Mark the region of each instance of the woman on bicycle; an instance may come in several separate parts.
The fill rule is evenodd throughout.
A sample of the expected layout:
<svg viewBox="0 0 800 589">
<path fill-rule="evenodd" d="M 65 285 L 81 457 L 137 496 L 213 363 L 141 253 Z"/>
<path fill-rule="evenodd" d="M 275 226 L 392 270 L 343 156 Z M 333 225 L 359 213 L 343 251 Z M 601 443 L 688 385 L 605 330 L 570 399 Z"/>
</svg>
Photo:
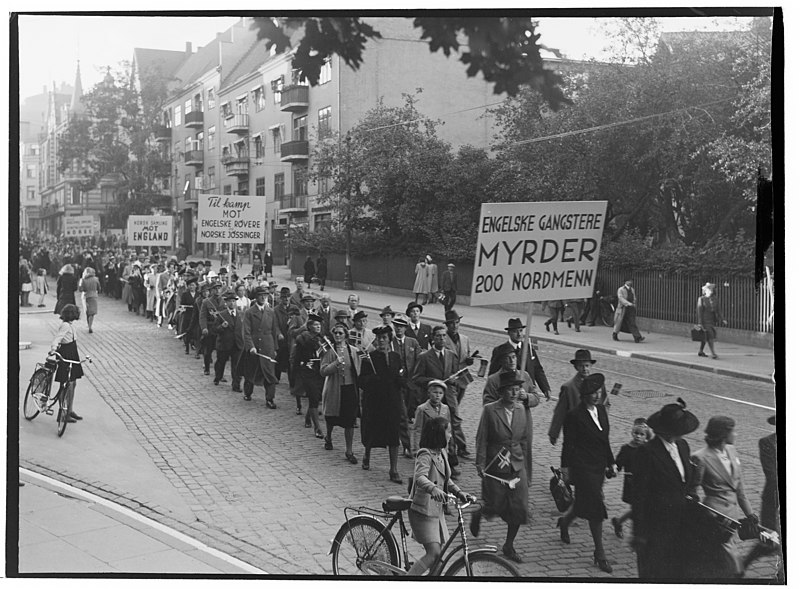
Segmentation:
<svg viewBox="0 0 800 589">
<path fill-rule="evenodd" d="M 441 416 L 424 423 L 420 439 L 420 448 L 416 455 L 413 484 L 411 491 L 412 504 L 409 511 L 409 521 L 412 531 L 412 537 L 424 546 L 426 553 L 408 571 L 408 576 L 420 576 L 435 562 L 441 551 L 442 544 L 448 536 L 444 513 L 443 505 L 447 500 L 447 493 L 455 494 L 461 501 L 476 500 L 463 492 L 451 479 L 451 471 L 445 450 L 449 441 L 449 421 Z M 443 389 L 447 387 L 445 383 L 438 381 Z"/>
<path fill-rule="evenodd" d="M 57 351 L 64 360 L 71 360 L 76 362 L 80 360 L 78 352 L 76 336 L 73 322 L 79 318 L 80 312 L 77 306 L 73 304 L 67 304 L 61 311 L 60 316 L 62 323 L 50 346 L 49 355 L 51 356 Z M 83 369 L 79 363 L 71 364 L 63 361 L 59 361 L 54 380 L 61 383 L 60 388 L 68 386 L 69 382 L 77 380 L 83 376 Z M 83 418 L 73 411 L 72 403 L 74 398 L 74 394 L 70 400 L 69 411 L 66 421 L 72 423 Z"/>
</svg>

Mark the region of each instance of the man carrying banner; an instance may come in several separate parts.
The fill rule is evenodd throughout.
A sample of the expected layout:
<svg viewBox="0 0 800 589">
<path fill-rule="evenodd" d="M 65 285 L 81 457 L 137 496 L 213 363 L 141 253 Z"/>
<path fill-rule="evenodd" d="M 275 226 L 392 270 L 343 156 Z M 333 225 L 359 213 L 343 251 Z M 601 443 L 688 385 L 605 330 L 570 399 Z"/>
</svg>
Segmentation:
<svg viewBox="0 0 800 589">
<path fill-rule="evenodd" d="M 550 400 L 550 386 L 542 365 L 535 350 L 535 346 L 532 345 L 528 347 L 529 352 L 529 356 L 525 365 L 525 370 L 536 383 L 546 399 Z M 521 366 L 523 342 L 525 327 L 519 318 L 510 318 L 505 329 L 508 332 L 509 338 L 507 342 L 515 348 L 517 356 L 517 366 Z M 493 348 L 489 371 L 489 375 L 493 374 L 501 369 L 501 353 L 504 345 Z"/>
</svg>

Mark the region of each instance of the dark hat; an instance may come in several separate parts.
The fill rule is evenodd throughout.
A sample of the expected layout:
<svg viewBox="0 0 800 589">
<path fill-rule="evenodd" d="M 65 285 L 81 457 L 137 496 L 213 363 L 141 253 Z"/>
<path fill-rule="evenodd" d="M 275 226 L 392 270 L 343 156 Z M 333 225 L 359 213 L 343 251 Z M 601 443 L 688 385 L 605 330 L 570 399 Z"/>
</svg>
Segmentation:
<svg viewBox="0 0 800 589">
<path fill-rule="evenodd" d="M 202 263 L 206 266 L 211 266 L 212 264 L 213 263 L 209 260 L 206 260 Z"/>
<path fill-rule="evenodd" d="M 269 286 L 272 287 L 276 287 L 278 286 L 278 282 L 274 280 L 270 280 L 269 282 Z"/>
<path fill-rule="evenodd" d="M 367 317 L 367 313 L 362 310 L 360 310 L 352 317 L 353 321 L 355 321 L 363 319 Z"/>
<path fill-rule="evenodd" d="M 588 376 L 580 383 L 580 396 L 582 397 L 590 395 L 601 389 L 604 385 L 605 379 L 604 375 L 600 373 L 596 373 Z"/>
<path fill-rule="evenodd" d="M 235 293 L 231 291 L 228 291 L 222 295 L 223 300 L 234 300 L 237 298 Z"/>
<path fill-rule="evenodd" d="M 662 434 L 680 436 L 693 432 L 699 425 L 699 421 L 695 415 L 685 409 L 686 403 L 679 397 L 676 403 L 664 405 L 658 412 L 653 414 L 648 418 L 647 423 L 654 432 L 658 434 Z"/>
<path fill-rule="evenodd" d="M 288 296 L 292 293 L 291 292 L 290 288 L 286 287 L 282 287 L 280 290 L 280 296 L 284 296 L 284 295 Z"/>
<path fill-rule="evenodd" d="M 519 378 L 516 371 L 512 372 L 500 372 L 500 381 L 498 385 L 498 389 L 502 389 L 506 387 L 518 384 L 522 384 L 524 381 L 523 379 Z"/>
<path fill-rule="evenodd" d="M 315 313 L 311 312 L 308 315 L 307 322 L 309 322 L 314 321 L 322 323 L 323 322 L 323 318 L 319 315 Z"/>
<path fill-rule="evenodd" d="M 346 310 L 340 309 L 335 313 L 334 318 L 338 321 L 346 321 L 349 319 L 349 315 Z M 365 312 L 363 316 L 366 316 Z"/>
<path fill-rule="evenodd" d="M 189 260 L 188 265 L 190 268 L 194 268 L 197 266 L 197 262 L 195 261 L 190 261 Z"/>
<path fill-rule="evenodd" d="M 184 280 L 187 286 L 194 283 L 197 283 L 197 279 L 198 280 L 196 276 L 190 276 Z"/>
<path fill-rule="evenodd" d="M 386 306 L 381 310 L 380 315 L 381 317 L 388 314 L 394 316 L 395 312 L 392 310 L 390 306 Z"/>
<path fill-rule="evenodd" d="M 445 313 L 445 323 L 448 323 L 457 321 L 461 319 L 462 317 L 457 312 L 453 310 L 450 310 Z"/>
<path fill-rule="evenodd" d="M 246 274 L 248 275 L 244 276 L 244 279 L 254 279 L 255 277 L 251 274 Z"/>
<path fill-rule="evenodd" d="M 385 334 L 393 335 L 393 331 L 391 327 L 387 325 L 382 325 L 373 329 L 372 332 L 376 337 Z"/>
<path fill-rule="evenodd" d="M 774 414 L 767 419 L 767 422 L 771 425 L 776 425 L 776 417 Z"/>
<path fill-rule="evenodd" d="M 227 274 L 228 272 L 227 268 L 223 267 L 219 270 L 218 274 Z"/>
<path fill-rule="evenodd" d="M 268 289 L 264 288 L 266 287 L 259 286 L 254 289 L 254 296 L 265 295 L 269 294 L 268 293 Z"/>
<path fill-rule="evenodd" d="M 420 313 L 424 312 L 423 311 L 423 306 L 420 304 L 416 302 L 411 302 L 407 307 L 406 311 L 406 315 L 410 315 L 409 311 L 415 307 L 419 309 Z"/>
<path fill-rule="evenodd" d="M 210 290 L 215 285 L 205 282 L 200 287 L 201 292 L 204 292 Z"/>
<path fill-rule="evenodd" d="M 588 361 L 592 364 L 596 364 L 596 360 L 592 359 L 590 351 L 585 349 L 576 350 L 574 359 L 569 362 L 574 365 L 578 362 Z"/>
<path fill-rule="evenodd" d="M 501 358 L 509 354 L 514 354 L 516 356 L 517 348 L 510 343 L 506 342 L 498 347 L 496 353 L 497 357 Z"/>
<path fill-rule="evenodd" d="M 509 331 L 515 329 L 526 328 L 519 318 L 512 318 L 508 320 L 508 326 L 504 330 Z"/>
<path fill-rule="evenodd" d="M 301 299 L 302 302 L 309 301 L 314 301 L 316 300 L 314 296 L 310 294 L 304 294 Z"/>
</svg>

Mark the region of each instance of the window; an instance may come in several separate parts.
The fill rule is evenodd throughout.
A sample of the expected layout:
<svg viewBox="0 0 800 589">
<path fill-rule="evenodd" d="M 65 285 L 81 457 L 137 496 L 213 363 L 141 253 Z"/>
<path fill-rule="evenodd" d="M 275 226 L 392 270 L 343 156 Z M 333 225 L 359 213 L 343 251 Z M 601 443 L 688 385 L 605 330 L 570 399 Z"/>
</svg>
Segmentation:
<svg viewBox="0 0 800 589">
<path fill-rule="evenodd" d="M 281 101 L 281 95 L 283 88 L 283 76 L 280 77 L 271 81 L 271 90 L 273 94 L 273 99 L 275 104 L 279 104 Z"/>
<path fill-rule="evenodd" d="M 70 204 L 75 205 L 81 205 L 81 189 L 77 186 L 73 186 L 70 188 L 71 192 L 71 197 Z"/>
<path fill-rule="evenodd" d="M 215 166 L 211 166 L 207 168 L 207 172 L 208 182 L 207 188 L 211 189 L 216 188 L 216 177 L 215 170 L 216 170 Z"/>
<path fill-rule="evenodd" d="M 293 133 L 292 137 L 293 141 L 307 141 L 307 114 L 299 117 L 294 118 L 293 123 Z"/>
<path fill-rule="evenodd" d="M 230 157 L 231 155 L 231 149 L 230 144 L 228 145 L 223 146 L 222 150 L 222 154 L 223 164 L 225 159 Z"/>
<path fill-rule="evenodd" d="M 35 187 L 28 187 L 27 190 L 27 200 L 30 201 L 34 201 L 36 198 L 36 191 Z"/>
<path fill-rule="evenodd" d="M 184 148 L 185 146 L 185 152 L 190 152 L 193 148 L 193 137 L 189 136 L 185 138 L 185 143 Z"/>
<path fill-rule="evenodd" d="M 162 121 L 164 126 L 168 128 L 172 128 L 172 122 L 171 111 L 169 110 L 165 110 L 162 114 Z"/>
<path fill-rule="evenodd" d="M 308 194 L 307 189 L 307 166 L 293 166 L 292 170 L 293 186 L 293 196 L 304 196 Z"/>
<path fill-rule="evenodd" d="M 236 158 L 249 157 L 249 147 L 247 141 L 243 139 L 238 141 L 233 144 L 235 151 Z"/>
<path fill-rule="evenodd" d="M 204 137 L 204 133 L 201 131 L 196 134 L 196 140 L 194 144 L 195 145 L 196 145 L 195 149 L 200 150 L 202 151 L 204 147 L 204 143 L 203 141 Z"/>
<path fill-rule="evenodd" d="M 330 189 L 330 178 L 326 177 L 320 177 L 318 181 L 318 194 L 325 195 L 329 193 Z"/>
<path fill-rule="evenodd" d="M 229 118 L 233 116 L 233 113 L 230 102 L 226 102 L 221 105 L 222 113 L 223 117 L 225 118 Z"/>
<path fill-rule="evenodd" d="M 236 114 L 247 114 L 248 109 L 248 105 L 247 94 L 237 99 L 236 110 Z"/>
<path fill-rule="evenodd" d="M 238 190 L 237 194 L 240 195 L 249 195 L 249 184 L 247 180 L 238 183 Z"/>
<path fill-rule="evenodd" d="M 252 91 L 254 104 L 257 112 L 265 109 L 266 103 L 264 88 L 263 86 L 259 86 Z"/>
<path fill-rule="evenodd" d="M 275 201 L 279 201 L 285 194 L 284 173 L 279 173 L 274 175 L 274 191 Z"/>
<path fill-rule="evenodd" d="M 232 193 L 232 187 L 230 184 L 223 186 L 223 195 L 231 195 Z"/>
<path fill-rule="evenodd" d="M 187 99 L 184 104 L 184 116 L 192 111 L 192 101 L 191 99 Z"/>
<path fill-rule="evenodd" d="M 175 143 L 174 154 L 175 152 L 175 157 L 177 160 L 180 156 L 181 148 L 181 142 L 179 141 Z"/>
<path fill-rule="evenodd" d="M 264 145 L 260 134 L 253 137 L 253 141 L 255 154 L 255 159 L 263 159 L 265 154 Z"/>
<path fill-rule="evenodd" d="M 326 228 L 330 228 L 332 224 L 332 217 L 331 213 L 322 213 L 314 215 L 314 226 L 315 230 Z"/>
<path fill-rule="evenodd" d="M 307 86 L 308 82 L 305 77 L 301 74 L 299 69 L 293 69 L 291 74 L 292 82 L 292 86 Z"/>
<path fill-rule="evenodd" d="M 275 154 L 280 153 L 283 133 L 283 127 L 282 125 L 272 129 L 273 151 Z"/>
<path fill-rule="evenodd" d="M 202 170 L 198 170 L 195 174 L 194 179 L 194 183 L 193 188 L 196 190 L 201 190 L 204 188 L 203 183 L 203 175 Z"/>
<path fill-rule="evenodd" d="M 26 177 L 29 178 L 36 178 L 36 165 L 27 165 L 26 168 Z"/>
<path fill-rule="evenodd" d="M 191 174 L 186 174 L 184 180 L 183 191 L 185 195 L 191 187 Z"/>
<path fill-rule="evenodd" d="M 327 57 L 324 61 L 320 71 L 319 84 L 324 84 L 331 81 L 332 77 L 332 71 L 331 58 Z"/>
<path fill-rule="evenodd" d="M 331 131 L 330 125 L 331 121 L 331 107 L 329 106 L 318 111 L 318 133 L 320 137 L 324 137 L 329 135 Z"/>
<path fill-rule="evenodd" d="M 266 196 L 265 187 L 265 177 L 261 177 L 256 179 L 255 186 L 256 186 L 255 191 L 256 196 Z"/>
<path fill-rule="evenodd" d="M 40 147 L 38 144 L 34 144 L 30 146 L 30 154 L 33 156 L 38 156 L 40 153 Z"/>
<path fill-rule="evenodd" d="M 181 107 L 179 106 L 175 106 L 174 109 L 174 124 L 176 127 L 181 125 Z"/>
<path fill-rule="evenodd" d="M 203 98 L 202 93 L 198 93 L 194 96 L 193 103 L 193 111 L 198 112 L 203 112 Z"/>
<path fill-rule="evenodd" d="M 209 88 L 207 92 L 207 108 L 210 110 L 214 108 L 215 108 L 216 100 L 215 92 L 213 88 Z"/>
<path fill-rule="evenodd" d="M 208 150 L 211 151 L 215 150 L 216 138 L 216 130 L 214 126 L 208 128 L 207 145 Z"/>
</svg>

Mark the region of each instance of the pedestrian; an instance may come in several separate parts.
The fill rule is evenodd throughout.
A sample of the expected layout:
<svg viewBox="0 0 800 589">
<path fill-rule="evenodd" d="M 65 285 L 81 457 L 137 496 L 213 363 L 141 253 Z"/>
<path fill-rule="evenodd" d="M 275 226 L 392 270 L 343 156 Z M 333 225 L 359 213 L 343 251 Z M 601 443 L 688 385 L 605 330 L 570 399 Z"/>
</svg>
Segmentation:
<svg viewBox="0 0 800 589">
<path fill-rule="evenodd" d="M 145 279 L 141 264 L 138 260 L 134 264 L 129 280 L 131 287 L 131 294 L 132 306 L 137 316 L 141 313 L 145 313 L 144 307 L 146 307 L 146 294 Z"/>
<path fill-rule="evenodd" d="M 327 277 L 328 269 L 328 261 L 324 254 L 321 250 L 316 263 L 316 275 L 320 284 L 320 290 L 324 292 Z"/>
<path fill-rule="evenodd" d="M 691 460 L 694 467 L 694 475 L 691 482 L 691 488 L 703 487 L 702 503 L 707 506 L 731 518 L 739 520 L 737 505 L 748 519 L 757 524 L 759 519 L 754 513 L 744 489 L 741 464 L 734 445 L 736 435 L 734 419 L 726 416 L 714 416 L 709 419 L 705 432 L 706 447 L 692 454 Z M 740 578 L 743 574 L 743 569 L 733 534 L 723 543 L 714 545 L 704 544 L 697 547 L 695 560 L 698 565 L 694 572 L 696 578 L 727 579 Z"/>
<path fill-rule="evenodd" d="M 402 484 L 397 465 L 400 436 L 400 419 L 406 420 L 402 395 L 401 357 L 390 349 L 390 340 L 393 330 L 388 326 L 379 326 L 371 330 L 375 336 L 376 349 L 368 354 L 366 358 L 362 360 L 358 383 L 363 392 L 362 403 L 361 438 L 364 449 L 362 464 L 363 470 L 370 470 L 371 449 L 388 447 L 389 457 L 389 479 L 393 482 Z"/>
<path fill-rule="evenodd" d="M 215 317 L 213 325 L 213 330 L 215 337 L 216 356 L 214 382 L 216 386 L 221 382 L 226 383 L 227 381 L 224 377 L 225 367 L 229 359 L 231 364 L 232 389 L 236 389 L 240 380 L 238 361 L 244 344 L 242 316 L 236 310 L 236 296 L 233 292 L 229 291 L 222 297 L 224 306 Z"/>
<path fill-rule="evenodd" d="M 415 302 L 411 302 L 407 307 L 405 315 L 409 318 L 409 325 L 406 334 L 407 335 L 417 340 L 423 350 L 427 350 L 431 346 L 432 336 L 432 329 L 430 325 L 421 322 L 420 318 L 423 310 L 423 306 Z"/>
<path fill-rule="evenodd" d="M 300 276 L 295 276 L 295 282 L 296 290 L 291 294 L 290 299 L 291 304 L 298 308 L 302 308 L 302 301 L 304 294 L 305 289 L 304 284 L 304 277 Z"/>
<path fill-rule="evenodd" d="M 254 247 L 252 255 L 252 275 L 257 276 L 265 270 L 262 261 L 261 254 L 259 248 Z M 270 267 L 269 274 L 271 274 L 271 262 Z"/>
<path fill-rule="evenodd" d="M 506 539 L 501 551 L 512 562 L 522 563 L 522 558 L 514 547 L 514 541 L 521 525 L 528 523 L 528 489 L 531 481 L 532 451 L 532 428 L 528 413 L 519 400 L 520 386 L 523 382 L 514 372 L 505 372 L 500 375 L 499 390 L 500 399 L 483 406 L 475 441 L 476 453 L 475 464 L 478 475 L 481 479 L 481 508 L 473 513 L 470 524 L 470 531 L 474 537 L 479 534 L 481 518 L 491 519 L 498 516 L 507 523 Z"/>
<path fill-rule="evenodd" d="M 436 303 L 439 289 L 438 266 L 429 254 L 426 258 L 427 264 L 428 282 L 427 303 Z"/>
<path fill-rule="evenodd" d="M 409 420 L 413 419 L 415 414 L 417 405 L 423 401 L 417 387 L 412 380 L 418 359 L 422 351 L 417 341 L 413 338 L 406 336 L 406 329 L 408 325 L 408 321 L 404 315 L 397 315 L 392 320 L 392 326 L 394 330 L 394 335 L 390 342 L 390 348 L 401 356 L 402 396 L 405 412 L 401 417 L 401 442 L 403 446 L 403 455 L 407 458 L 413 457 L 408 424 Z"/>
<path fill-rule="evenodd" d="M 180 305 L 182 312 L 180 316 L 180 321 L 178 329 L 178 336 L 183 340 L 186 355 L 190 355 L 190 346 L 194 346 L 198 343 L 194 340 L 193 325 L 196 320 L 195 314 L 196 304 L 200 296 L 197 289 L 198 282 L 196 276 L 190 276 L 186 281 L 186 290 L 181 294 Z"/>
<path fill-rule="evenodd" d="M 337 312 L 338 311 L 331 306 L 331 297 L 329 293 L 321 293 L 320 297 L 316 304 L 314 312 L 322 318 L 322 334 L 330 338 L 331 336 L 330 330 L 336 322 L 335 317 Z M 347 318 L 345 314 L 344 321 L 347 324 Z"/>
<path fill-rule="evenodd" d="M 717 325 L 727 326 L 727 321 L 723 319 L 720 313 L 716 293 L 716 285 L 708 282 L 702 288 L 702 295 L 698 298 L 697 305 L 697 322 L 701 327 L 705 336 L 701 342 L 698 356 L 705 357 L 704 349 L 707 343 L 713 359 L 719 358 L 715 351 L 714 343 L 717 337 L 716 330 Z"/>
<path fill-rule="evenodd" d="M 454 354 L 458 360 L 457 372 L 473 365 L 474 361 L 470 347 L 470 342 L 468 336 L 459 333 L 460 319 L 463 318 L 457 312 L 450 310 L 445 315 L 446 336 L 444 346 Z M 456 397 L 456 402 L 460 405 L 465 395 L 468 381 L 464 379 L 459 379 L 455 381 Z M 463 445 L 458 445 L 457 450 L 458 456 L 468 459 L 471 455 L 466 446 L 466 441 Z M 458 436 L 453 436 L 457 444 L 459 443 Z"/>
<path fill-rule="evenodd" d="M 687 410 L 685 402 L 679 398 L 676 403 L 667 404 L 647 419 L 647 423 L 656 436 L 637 451 L 634 462 L 633 500 L 632 504 L 634 537 L 632 545 L 636 548 L 639 578 L 651 580 L 666 580 L 691 578 L 691 572 L 686 565 L 691 559 L 690 544 L 686 528 L 690 513 L 687 499 L 691 486 L 692 469 L 689 445 L 682 437 L 696 430 L 700 423 L 696 416 Z"/>
<path fill-rule="evenodd" d="M 566 308 L 570 311 L 570 315 L 566 321 L 568 327 L 572 328 L 574 322 L 574 328 L 576 332 L 580 332 L 581 317 L 583 312 L 584 299 L 571 299 L 566 301 Z"/>
<path fill-rule="evenodd" d="M 313 427 L 315 436 L 320 439 L 324 438 L 318 416 L 318 409 L 321 399 L 324 380 L 320 373 L 320 366 L 321 356 L 324 349 L 321 331 L 322 318 L 314 313 L 310 313 L 306 325 L 306 329 L 297 335 L 291 354 L 291 363 L 294 376 L 294 382 L 290 392 L 295 396 L 297 405 L 296 414 L 302 416 L 302 397 L 306 397 L 308 406 L 305 415 L 306 427 Z"/>
<path fill-rule="evenodd" d="M 446 313 L 452 309 L 456 301 L 458 285 L 457 275 L 455 271 L 455 264 L 451 259 L 447 265 L 447 270 L 442 274 L 441 289 L 444 296 L 443 303 Z"/>
<path fill-rule="evenodd" d="M 427 422 L 441 417 L 447 421 L 447 431 L 448 441 L 452 434 L 449 408 L 443 402 L 447 384 L 443 381 L 435 379 L 428 382 L 427 391 L 427 400 L 416 408 L 413 424 L 411 431 L 411 449 L 414 457 L 420 448 L 420 436 Z"/>
<path fill-rule="evenodd" d="M 547 400 L 550 400 L 550 386 L 534 345 L 529 339 L 528 354 L 525 370 L 531 377 Z M 508 334 L 507 343 L 515 348 L 517 356 L 517 367 L 522 368 L 522 352 L 525 327 L 519 318 L 510 318 L 505 329 Z M 503 344 L 493 348 L 488 372 L 489 376 L 500 370 L 502 364 L 501 359 L 504 351 Z"/>
<path fill-rule="evenodd" d="M 423 303 L 426 302 L 429 284 L 428 280 L 427 265 L 425 257 L 420 257 L 415 267 L 415 279 L 413 287 L 413 291 L 415 295 L 415 303 L 419 303 L 420 296 L 423 300 Z"/>
<path fill-rule="evenodd" d="M 447 502 L 447 493 L 454 494 L 461 501 L 476 500 L 473 496 L 464 493 L 452 479 L 450 467 L 443 451 L 448 444 L 447 421 L 440 416 L 425 423 L 420 438 L 420 448 L 415 457 L 414 477 L 410 494 L 412 501 L 408 515 L 413 538 L 425 548 L 425 555 L 418 559 L 408 571 L 408 576 L 422 576 L 436 560 L 441 552 L 441 547 L 448 535 L 443 504 Z"/>
<path fill-rule="evenodd" d="M 367 313 L 360 309 L 352 318 L 352 323 L 353 327 L 348 330 L 348 343 L 357 348 L 361 353 L 373 350 L 372 345 L 375 337 L 371 331 L 366 329 L 366 323 Z M 343 322 L 340 317 L 336 322 Z"/>
<path fill-rule="evenodd" d="M 37 307 L 41 308 L 46 306 L 44 302 L 48 290 L 47 277 L 47 273 L 46 268 L 42 267 L 38 269 L 36 277 L 34 279 L 34 291 L 39 297 Z"/>
<path fill-rule="evenodd" d="M 28 307 L 33 305 L 29 303 L 29 296 L 33 289 L 33 283 L 31 277 L 31 269 L 30 265 L 24 257 L 20 256 L 19 267 L 20 303 L 20 307 Z"/>
<path fill-rule="evenodd" d="M 310 254 L 306 258 L 304 265 L 304 281 L 310 290 L 313 281 L 316 275 L 316 271 L 314 263 Z"/>
<path fill-rule="evenodd" d="M 243 318 L 244 349 L 248 351 L 244 364 L 244 398 L 249 401 L 252 397 L 254 385 L 263 385 L 265 389 L 266 406 L 271 409 L 277 409 L 274 399 L 277 380 L 274 371 L 279 334 L 278 324 L 273 311 L 265 304 L 267 292 L 263 287 L 257 287 L 255 304 L 246 311 Z"/>
<path fill-rule="evenodd" d="M 243 313 L 251 306 L 251 301 L 246 295 L 246 288 L 244 284 L 236 284 L 235 291 L 236 301 L 235 305 L 238 312 Z"/>
<path fill-rule="evenodd" d="M 279 294 L 279 299 L 277 304 L 274 308 L 274 313 L 280 332 L 277 355 L 277 363 L 275 367 L 276 377 L 279 381 L 282 373 L 290 374 L 289 342 L 288 335 L 288 331 L 290 312 L 290 308 L 298 309 L 290 304 L 290 296 L 291 292 L 288 287 L 281 287 Z"/>
<path fill-rule="evenodd" d="M 383 326 L 392 326 L 392 321 L 396 314 L 391 308 L 390 306 L 386 306 L 380 311 L 379 316 Z"/>
<path fill-rule="evenodd" d="M 60 270 L 56 285 L 56 292 L 57 302 L 54 310 L 54 314 L 59 315 L 65 306 L 69 304 L 76 305 L 75 294 L 78 287 L 78 281 L 76 277 L 74 268 L 71 264 L 67 263 Z"/>
<path fill-rule="evenodd" d="M 542 302 L 542 308 L 548 313 L 549 317 L 544 324 L 548 333 L 552 325 L 553 331 L 555 335 L 559 335 L 558 328 L 558 321 L 559 313 L 563 312 L 563 301 L 559 300 L 553 300 L 549 301 Z"/>
<path fill-rule="evenodd" d="M 221 284 L 215 281 L 208 284 L 209 296 L 203 300 L 200 308 L 199 319 L 200 334 L 203 352 L 204 368 L 204 375 L 210 375 L 210 369 L 212 362 L 212 354 L 216 348 L 216 337 L 213 328 L 217 315 L 224 305 L 220 296 Z"/>
<path fill-rule="evenodd" d="M 346 310 L 349 316 L 348 327 L 352 329 L 354 326 L 354 316 L 360 311 L 359 307 L 360 299 L 358 295 L 354 293 L 350 293 L 347 298 L 347 304 L 348 306 Z"/>
<path fill-rule="evenodd" d="M 83 301 L 88 327 L 88 333 L 93 333 L 92 327 L 94 319 L 97 314 L 98 308 L 97 304 L 98 298 L 99 282 L 95 274 L 95 270 L 92 266 L 87 266 L 80 281 L 78 289 L 82 294 Z"/>
<path fill-rule="evenodd" d="M 357 388 L 358 376 L 361 370 L 361 359 L 357 349 L 346 343 L 347 329 L 344 324 L 337 324 L 332 331 L 334 338 L 334 346 L 326 351 L 321 360 L 321 373 L 325 378 L 323 389 L 323 411 L 326 423 L 325 450 L 333 450 L 332 431 L 337 426 L 344 429 L 345 445 L 345 458 L 352 464 L 357 464 L 358 460 L 353 453 L 353 441 L 355 424 L 359 409 L 359 402 Z"/>
<path fill-rule="evenodd" d="M 635 343 L 640 343 L 646 338 L 640 334 L 636 323 L 637 301 L 632 279 L 626 279 L 621 287 L 617 290 L 617 299 L 618 301 L 614 319 L 614 326 L 612 334 L 612 339 L 618 342 L 618 334 L 621 330 L 629 332 L 633 335 Z"/>
<path fill-rule="evenodd" d="M 271 250 L 267 250 L 266 254 L 264 255 L 263 264 L 263 271 L 269 278 L 273 278 L 273 258 Z"/>
<path fill-rule="evenodd" d="M 77 338 L 73 324 L 80 316 L 80 310 L 75 304 L 69 303 L 64 305 L 60 312 L 61 323 L 56 334 L 51 343 L 48 355 L 52 356 L 57 351 L 64 360 L 80 361 L 77 343 Z M 83 369 L 81 364 L 69 364 L 65 362 L 59 361 L 54 380 L 60 383 L 59 391 L 70 382 L 80 379 L 83 375 Z M 66 421 L 71 424 L 83 418 L 73 410 L 74 393 L 69 396 L 69 406 Z"/>
<path fill-rule="evenodd" d="M 636 451 L 652 438 L 652 433 L 649 429 L 645 418 L 640 417 L 634 420 L 631 432 L 632 439 L 620 448 L 615 460 L 618 471 L 624 473 L 622 501 L 628 505 L 632 503 L 634 464 Z M 632 512 L 629 508 L 619 517 L 613 517 L 611 521 L 615 535 L 619 538 L 623 538 L 623 524 L 632 517 Z"/>
<path fill-rule="evenodd" d="M 502 375 L 506 373 L 514 373 L 522 382 L 518 399 L 527 410 L 537 406 L 540 402 L 535 385 L 528 372 L 519 370 L 517 366 L 517 356 L 516 349 L 509 343 L 503 343 L 498 354 L 501 364 L 500 369 L 486 378 L 482 399 L 483 405 L 499 400 L 500 396 L 499 392 Z"/>
</svg>

